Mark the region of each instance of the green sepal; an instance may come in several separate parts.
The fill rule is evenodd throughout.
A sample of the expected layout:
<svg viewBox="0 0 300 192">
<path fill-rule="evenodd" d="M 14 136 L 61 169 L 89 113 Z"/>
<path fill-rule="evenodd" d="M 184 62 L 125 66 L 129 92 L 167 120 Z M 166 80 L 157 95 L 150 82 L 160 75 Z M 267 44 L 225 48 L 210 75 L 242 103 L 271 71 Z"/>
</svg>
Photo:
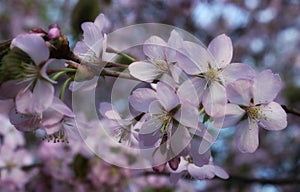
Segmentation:
<svg viewBox="0 0 300 192">
<path fill-rule="evenodd" d="M 22 63 L 26 63 L 28 64 L 33 63 L 32 59 L 26 53 L 20 49 L 16 47 L 14 47 L 5 55 L 1 61 L 0 72 L 0 84 L 1 84 L 6 81 L 10 80 L 14 80 L 22 78 L 24 73 L 24 64 Z"/>
</svg>

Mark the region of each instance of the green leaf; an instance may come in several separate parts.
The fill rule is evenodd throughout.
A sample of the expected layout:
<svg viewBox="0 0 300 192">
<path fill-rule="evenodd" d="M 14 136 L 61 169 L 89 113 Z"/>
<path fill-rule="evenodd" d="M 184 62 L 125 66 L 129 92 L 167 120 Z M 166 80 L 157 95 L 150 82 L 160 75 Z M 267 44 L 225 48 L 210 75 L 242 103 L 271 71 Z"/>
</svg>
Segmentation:
<svg viewBox="0 0 300 192">
<path fill-rule="evenodd" d="M 79 38 L 78 37 L 82 32 L 81 28 L 81 24 L 84 22 L 90 21 L 94 21 L 101 11 L 100 9 L 98 0 L 88 0 L 90 1 L 84 0 L 79 0 L 77 4 L 75 6 L 72 12 L 71 17 L 71 23 L 75 38 Z"/>
</svg>

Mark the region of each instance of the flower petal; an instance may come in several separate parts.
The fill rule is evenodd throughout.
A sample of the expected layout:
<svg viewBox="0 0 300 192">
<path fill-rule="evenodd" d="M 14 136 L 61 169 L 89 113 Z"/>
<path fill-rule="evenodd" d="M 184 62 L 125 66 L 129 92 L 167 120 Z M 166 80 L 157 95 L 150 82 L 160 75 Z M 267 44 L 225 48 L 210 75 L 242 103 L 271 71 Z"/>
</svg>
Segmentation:
<svg viewBox="0 0 300 192">
<path fill-rule="evenodd" d="M 286 128 L 287 124 L 287 114 L 279 104 L 275 102 L 272 102 L 267 105 L 261 105 L 260 109 L 262 114 L 267 118 L 263 118 L 260 120 L 263 125 L 264 128 L 268 130 L 278 131 L 279 130 Z"/>
<path fill-rule="evenodd" d="M 187 169 L 190 174 L 193 178 L 201 180 L 208 179 L 212 179 L 215 175 L 214 170 L 214 166 L 212 165 L 205 165 L 200 167 L 195 165 L 196 164 L 188 164 Z"/>
<path fill-rule="evenodd" d="M 114 112 L 113 107 L 111 103 L 105 102 L 101 102 L 99 105 L 99 111 L 103 117 L 114 120 L 120 120 L 121 118 L 119 114 L 115 111 Z"/>
<path fill-rule="evenodd" d="M 248 119 L 244 120 L 237 125 L 236 136 L 236 144 L 239 150 L 244 153 L 251 153 L 255 152 L 259 144 L 258 131 L 259 131 L 258 124 Z"/>
<path fill-rule="evenodd" d="M 252 85 L 253 85 L 252 81 L 248 80 L 238 80 L 230 84 L 226 87 L 227 95 L 227 97 L 230 102 L 231 103 L 245 106 L 249 106 L 251 98 L 252 98 Z"/>
<path fill-rule="evenodd" d="M 181 125 L 177 125 L 179 126 L 175 128 L 173 125 L 173 134 L 171 138 L 167 138 L 170 140 L 170 145 L 173 153 L 171 154 L 175 156 L 176 156 L 180 154 L 189 144 L 192 139 L 192 137 L 189 132 L 189 130 L 185 127 Z"/>
<path fill-rule="evenodd" d="M 90 22 L 85 22 L 83 23 L 82 23 L 81 27 L 83 31 L 83 34 L 84 40 L 83 40 L 89 48 L 95 47 L 95 45 L 102 41 L 103 37 L 102 32 L 94 23 Z M 94 48 L 93 50 L 95 50 Z"/>
<path fill-rule="evenodd" d="M 134 109 L 141 112 L 148 112 L 149 110 L 149 105 L 155 100 L 157 100 L 157 96 L 156 92 L 151 89 L 147 88 L 139 88 L 134 91 L 133 91 L 132 95 L 129 96 L 129 102 Z"/>
<path fill-rule="evenodd" d="M 197 129 L 198 125 L 198 121 L 199 115 L 198 115 L 199 113 L 198 108 L 187 102 L 183 102 L 182 104 L 181 102 L 181 106 L 174 116 L 174 120 L 175 119 L 181 124 L 188 127 L 192 128 Z"/>
<path fill-rule="evenodd" d="M 25 92 L 21 91 L 18 93 L 15 100 L 16 100 L 16 110 L 20 113 L 26 114 L 28 113 L 30 114 L 35 112 L 32 110 L 32 106 L 33 98 L 32 100 L 33 95 L 31 91 L 28 88 Z"/>
<path fill-rule="evenodd" d="M 225 87 L 220 84 L 221 83 L 216 82 L 212 82 L 210 86 L 204 91 L 203 98 L 202 102 L 204 107 L 207 114 L 213 117 L 215 116 L 219 116 L 224 115 L 225 111 L 225 104 L 227 103 L 226 92 Z"/>
<path fill-rule="evenodd" d="M 14 38 L 11 44 L 11 48 L 16 47 L 20 48 L 22 50 L 28 54 L 32 59 L 35 63 L 37 65 L 41 64 L 43 62 L 41 61 L 46 61 L 49 57 L 49 50 L 45 42 L 42 37 L 39 36 L 41 35 L 33 34 L 26 34 L 22 35 L 18 35 L 15 39 Z"/>
<path fill-rule="evenodd" d="M 218 166 L 214 165 L 214 171 L 215 175 L 223 179 L 228 179 L 229 177 L 228 173 L 222 168 Z"/>
<path fill-rule="evenodd" d="M 189 79 L 182 83 L 179 88 L 178 87 L 177 93 L 179 97 L 181 102 L 184 101 L 186 101 L 197 107 L 198 107 L 202 99 L 203 91 L 204 93 L 204 88 L 206 84 L 206 82 L 204 79 L 200 78 L 192 78 L 194 79 Z"/>
<path fill-rule="evenodd" d="M 217 62 L 217 67 L 219 68 L 223 68 L 231 62 L 233 51 L 232 43 L 230 38 L 224 34 L 222 34 L 213 39 L 210 43 L 208 47 L 208 49 L 212 55 L 213 55 Z"/>
<path fill-rule="evenodd" d="M 58 98 L 57 97 L 53 97 L 53 101 L 51 105 L 51 108 L 55 110 L 57 110 L 55 111 L 61 114 L 69 117 L 73 117 L 75 116 L 71 109 L 62 101 Z"/>
<path fill-rule="evenodd" d="M 220 117 L 214 118 L 214 126 L 217 128 L 223 128 L 233 126 L 237 124 L 245 114 L 245 111 L 237 105 L 229 103 L 230 104 L 226 104 L 225 111 L 225 115 Z"/>
<path fill-rule="evenodd" d="M 252 80 L 255 76 L 255 71 L 249 66 L 245 64 L 241 63 L 233 63 L 231 64 L 226 66 L 223 70 L 221 74 L 224 81 L 226 85 L 235 81 L 239 79 L 247 79 Z"/>
<path fill-rule="evenodd" d="M 47 109 L 52 103 L 54 96 L 54 88 L 52 84 L 46 81 L 38 79 L 35 86 L 33 90 L 32 103 L 32 108 L 34 112 L 39 113 L 40 113 Z"/>
<path fill-rule="evenodd" d="M 29 83 L 20 83 L 19 80 L 10 80 L 5 82 L 0 85 L 0 99 L 13 99 L 18 94 L 20 90 L 25 89 L 28 84 Z"/>
<path fill-rule="evenodd" d="M 189 74 L 194 75 L 204 72 L 208 71 L 208 63 L 213 63 L 211 56 L 207 50 L 202 46 L 198 44 L 191 42 L 185 41 L 183 45 L 184 47 L 185 48 L 181 49 L 180 48 L 181 52 L 177 54 L 177 58 L 178 64 L 185 72 Z"/>
<path fill-rule="evenodd" d="M 152 82 L 153 80 L 157 80 L 157 79 L 162 73 L 158 68 L 156 65 L 146 62 L 140 61 L 136 62 L 135 62 L 129 65 L 129 71 L 132 76 L 140 80 L 148 82 Z"/>
<path fill-rule="evenodd" d="M 253 97 L 255 106 L 257 104 L 268 103 L 274 100 L 281 89 L 283 85 L 282 84 L 280 76 L 277 74 L 273 74 L 271 70 L 265 70 L 259 74 L 254 80 L 253 87 Z"/>
<path fill-rule="evenodd" d="M 157 36 L 152 36 L 144 42 L 143 50 L 146 56 L 147 56 L 152 59 L 157 59 L 162 60 L 166 59 L 165 56 L 165 51 L 164 51 L 167 46 L 167 44 L 164 40 Z"/>
<path fill-rule="evenodd" d="M 163 83 L 159 82 L 158 84 L 157 82 L 157 97 L 161 104 L 164 108 L 168 112 L 175 108 L 179 103 L 179 99 L 177 95 L 173 89 L 169 86 Z"/>
</svg>

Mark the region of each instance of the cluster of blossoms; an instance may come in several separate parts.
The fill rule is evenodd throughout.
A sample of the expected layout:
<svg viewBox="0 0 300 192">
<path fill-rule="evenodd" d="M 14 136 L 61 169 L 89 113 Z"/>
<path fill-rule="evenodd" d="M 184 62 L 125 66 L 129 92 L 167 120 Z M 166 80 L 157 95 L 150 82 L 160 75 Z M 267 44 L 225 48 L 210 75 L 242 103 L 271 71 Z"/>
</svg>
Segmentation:
<svg viewBox="0 0 300 192">
<path fill-rule="evenodd" d="M 210 179 L 216 176 L 225 179 L 229 176 L 221 167 L 214 165 L 210 149 L 215 140 L 207 126 L 211 126 L 218 129 L 236 126 L 236 144 L 241 152 L 250 153 L 255 151 L 258 146 L 258 131 L 260 127 L 270 130 L 282 130 L 287 126 L 286 113 L 279 104 L 274 101 L 282 86 L 280 77 L 269 70 L 265 70 L 258 74 L 248 65 L 241 63 L 231 63 L 233 52 L 233 47 L 230 38 L 223 34 L 218 36 L 211 41 L 207 48 L 194 42 L 184 40 L 176 30 L 171 31 L 169 39 L 166 41 L 157 36 L 152 36 L 144 42 L 142 50 L 146 60 L 136 60 L 131 56 L 115 51 L 109 46 L 107 35 L 102 31 L 109 27 L 109 22 L 101 13 L 94 22 L 87 22 L 82 24 L 83 34 L 83 40 L 77 43 L 72 53 L 69 48 L 68 42 L 57 26 L 51 26 L 48 32 L 41 30 L 34 30 L 27 34 L 19 35 L 8 43 L 9 48 L 1 54 L 0 81 L 0 98 L 10 103 L 7 107 L 7 112 L 11 123 L 20 131 L 34 131 L 42 129 L 46 132 L 45 139 L 57 142 L 69 142 L 70 138 L 80 139 L 76 126 L 74 113 L 68 104 L 65 92 L 78 91 L 73 84 L 87 81 L 99 75 L 125 74 L 118 71 L 120 67 L 129 70 L 129 78 L 146 83 L 150 86 L 134 89 L 128 99 L 133 114 L 125 117 L 115 109 L 113 105 L 102 101 L 99 106 L 99 112 L 102 117 L 101 121 L 113 136 L 117 142 L 141 149 L 153 149 L 150 161 L 154 171 L 159 172 L 169 171 L 171 182 L 176 183 L 182 175 L 187 173 L 198 180 Z M 119 56 L 129 60 L 129 64 L 121 64 L 110 61 L 113 56 Z M 60 169 L 50 173 L 57 178 L 64 169 Z M 95 159 L 95 167 L 102 170 L 106 165 L 98 164 Z M 102 178 L 96 177 L 90 181 L 96 185 Z M 63 156 L 59 151 L 64 149 L 57 149 L 53 157 Z M 97 170 L 93 170 L 90 175 L 98 175 Z M 71 160 L 65 159 L 63 163 L 70 164 Z M 109 73 L 115 68 L 117 73 Z M 41 152 L 42 158 L 48 155 Z M 51 164 L 56 162 L 46 161 Z"/>
</svg>

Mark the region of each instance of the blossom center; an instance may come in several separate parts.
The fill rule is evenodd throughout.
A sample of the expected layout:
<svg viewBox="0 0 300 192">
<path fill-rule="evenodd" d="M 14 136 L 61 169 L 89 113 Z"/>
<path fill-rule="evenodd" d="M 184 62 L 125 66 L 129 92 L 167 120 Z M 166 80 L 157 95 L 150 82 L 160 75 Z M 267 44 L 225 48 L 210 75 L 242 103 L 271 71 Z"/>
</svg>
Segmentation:
<svg viewBox="0 0 300 192">
<path fill-rule="evenodd" d="M 215 81 L 218 77 L 218 73 L 219 75 L 218 71 L 212 68 L 210 68 L 204 75 L 205 79 L 209 82 Z"/>
<path fill-rule="evenodd" d="M 262 114 L 262 109 L 261 111 L 260 106 L 252 106 L 248 107 L 245 109 L 247 113 L 249 118 L 252 120 L 259 121 L 260 119 L 265 120 L 268 118 L 266 116 L 263 112 Z"/>
</svg>

